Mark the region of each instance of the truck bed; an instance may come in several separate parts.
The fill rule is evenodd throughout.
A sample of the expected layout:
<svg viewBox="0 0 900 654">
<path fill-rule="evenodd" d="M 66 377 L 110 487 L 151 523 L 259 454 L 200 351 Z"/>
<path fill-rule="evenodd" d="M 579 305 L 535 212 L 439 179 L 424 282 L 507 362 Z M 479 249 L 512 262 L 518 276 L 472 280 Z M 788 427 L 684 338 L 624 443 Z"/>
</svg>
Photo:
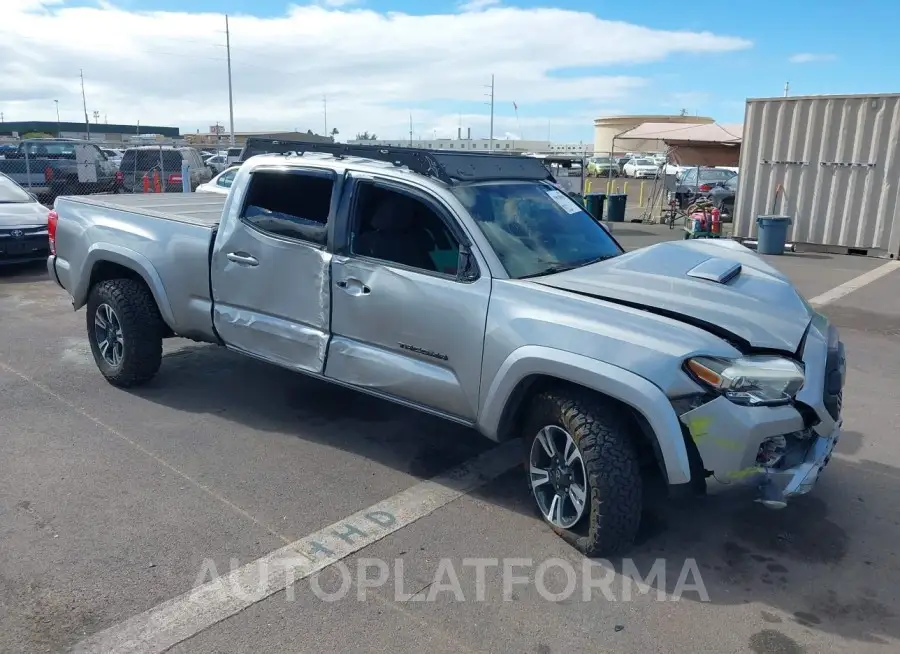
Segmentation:
<svg viewBox="0 0 900 654">
<path fill-rule="evenodd" d="M 175 334 L 198 340 L 216 341 L 212 326 L 209 269 L 209 256 L 226 198 L 216 194 L 118 194 L 58 197 L 54 205 L 58 216 L 56 244 L 57 256 L 51 258 L 51 271 L 72 296 L 76 309 L 86 302 L 97 262 L 122 266 L 139 273 L 154 294 L 163 318 Z"/>
<path fill-rule="evenodd" d="M 81 196 L 67 196 L 68 201 L 135 213 L 162 219 L 175 221 L 196 226 L 214 229 L 218 226 L 227 196 L 210 193 L 169 193 L 155 194 L 134 193 L 136 194 L 112 194 Z"/>
</svg>

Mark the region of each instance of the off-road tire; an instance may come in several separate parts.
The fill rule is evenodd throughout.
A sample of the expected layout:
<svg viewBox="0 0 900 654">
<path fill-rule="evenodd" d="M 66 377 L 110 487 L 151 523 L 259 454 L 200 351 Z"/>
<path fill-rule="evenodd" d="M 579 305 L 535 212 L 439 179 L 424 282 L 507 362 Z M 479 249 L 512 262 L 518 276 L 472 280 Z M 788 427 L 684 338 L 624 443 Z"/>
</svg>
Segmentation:
<svg viewBox="0 0 900 654">
<path fill-rule="evenodd" d="M 100 371 L 109 383 L 118 387 L 126 388 L 141 385 L 153 378 L 161 365 L 164 324 L 155 301 L 150 291 L 143 282 L 130 279 L 113 279 L 100 282 L 91 289 L 87 305 L 86 322 L 88 337 L 94 359 Z M 102 357 L 97 342 L 94 327 L 95 316 L 99 305 L 106 303 L 115 311 L 121 325 L 124 344 L 122 360 L 118 366 L 113 366 Z"/>
<path fill-rule="evenodd" d="M 616 404 L 590 393 L 576 390 L 547 391 L 536 397 L 524 423 L 525 467 L 529 495 L 531 491 L 528 458 L 532 442 L 542 428 L 549 425 L 561 426 L 572 436 L 582 455 L 588 482 L 589 506 L 581 520 L 568 530 L 550 525 L 562 538 L 588 557 L 608 556 L 624 553 L 633 545 L 640 523 L 643 505 L 643 481 L 633 439 L 634 426 L 629 416 Z"/>
</svg>

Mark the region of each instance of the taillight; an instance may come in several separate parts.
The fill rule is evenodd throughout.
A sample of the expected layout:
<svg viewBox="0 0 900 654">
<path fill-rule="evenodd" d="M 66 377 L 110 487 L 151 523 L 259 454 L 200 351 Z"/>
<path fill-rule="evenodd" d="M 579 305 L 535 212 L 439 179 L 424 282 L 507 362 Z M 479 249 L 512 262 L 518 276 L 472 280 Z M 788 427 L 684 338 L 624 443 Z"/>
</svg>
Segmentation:
<svg viewBox="0 0 900 654">
<path fill-rule="evenodd" d="M 712 186 L 707 184 L 704 184 L 699 187 L 700 192 L 709 192 L 712 188 Z"/>
<path fill-rule="evenodd" d="M 52 168 L 48 166 L 48 167 L 45 168 L 44 172 L 45 182 L 49 183 L 53 180 L 54 172 Z"/>
<path fill-rule="evenodd" d="M 115 176 L 115 182 L 119 184 L 120 184 L 124 182 L 124 173 L 121 171 L 116 171 Z"/>
<path fill-rule="evenodd" d="M 47 224 L 50 252 L 54 256 L 56 253 L 56 244 L 55 246 L 58 218 L 58 214 L 55 210 L 51 210 L 48 214 Z"/>
<path fill-rule="evenodd" d="M 183 179 L 181 173 L 173 173 L 168 176 L 168 182 L 171 186 L 171 184 L 181 184 Z"/>
</svg>

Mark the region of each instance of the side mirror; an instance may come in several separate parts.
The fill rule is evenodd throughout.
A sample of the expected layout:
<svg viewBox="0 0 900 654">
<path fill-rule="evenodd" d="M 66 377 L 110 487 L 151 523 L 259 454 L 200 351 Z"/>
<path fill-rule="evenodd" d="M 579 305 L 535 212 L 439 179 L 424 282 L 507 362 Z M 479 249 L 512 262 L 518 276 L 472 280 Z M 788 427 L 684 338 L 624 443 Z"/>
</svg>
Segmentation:
<svg viewBox="0 0 900 654">
<path fill-rule="evenodd" d="M 468 282 L 476 281 L 480 277 L 480 273 L 476 259 L 468 245 L 460 245 L 457 277 L 459 281 Z"/>
</svg>

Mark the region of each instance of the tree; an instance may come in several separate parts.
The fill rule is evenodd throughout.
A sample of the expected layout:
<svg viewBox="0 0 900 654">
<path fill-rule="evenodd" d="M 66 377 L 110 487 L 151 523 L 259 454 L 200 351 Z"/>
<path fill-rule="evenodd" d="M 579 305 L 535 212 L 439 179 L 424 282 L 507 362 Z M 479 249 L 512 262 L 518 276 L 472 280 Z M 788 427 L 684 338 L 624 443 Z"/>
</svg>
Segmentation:
<svg viewBox="0 0 900 654">
<path fill-rule="evenodd" d="M 29 132 L 25 134 L 20 138 L 25 139 L 52 138 L 51 134 L 39 132 Z"/>
<path fill-rule="evenodd" d="M 377 136 L 375 133 L 369 134 L 366 130 L 362 133 L 356 133 L 356 140 L 377 140 Z"/>
<path fill-rule="evenodd" d="M 330 135 L 333 141 L 337 141 L 335 137 L 339 134 L 339 130 L 337 128 L 333 128 L 330 132 L 329 136 Z"/>
</svg>

